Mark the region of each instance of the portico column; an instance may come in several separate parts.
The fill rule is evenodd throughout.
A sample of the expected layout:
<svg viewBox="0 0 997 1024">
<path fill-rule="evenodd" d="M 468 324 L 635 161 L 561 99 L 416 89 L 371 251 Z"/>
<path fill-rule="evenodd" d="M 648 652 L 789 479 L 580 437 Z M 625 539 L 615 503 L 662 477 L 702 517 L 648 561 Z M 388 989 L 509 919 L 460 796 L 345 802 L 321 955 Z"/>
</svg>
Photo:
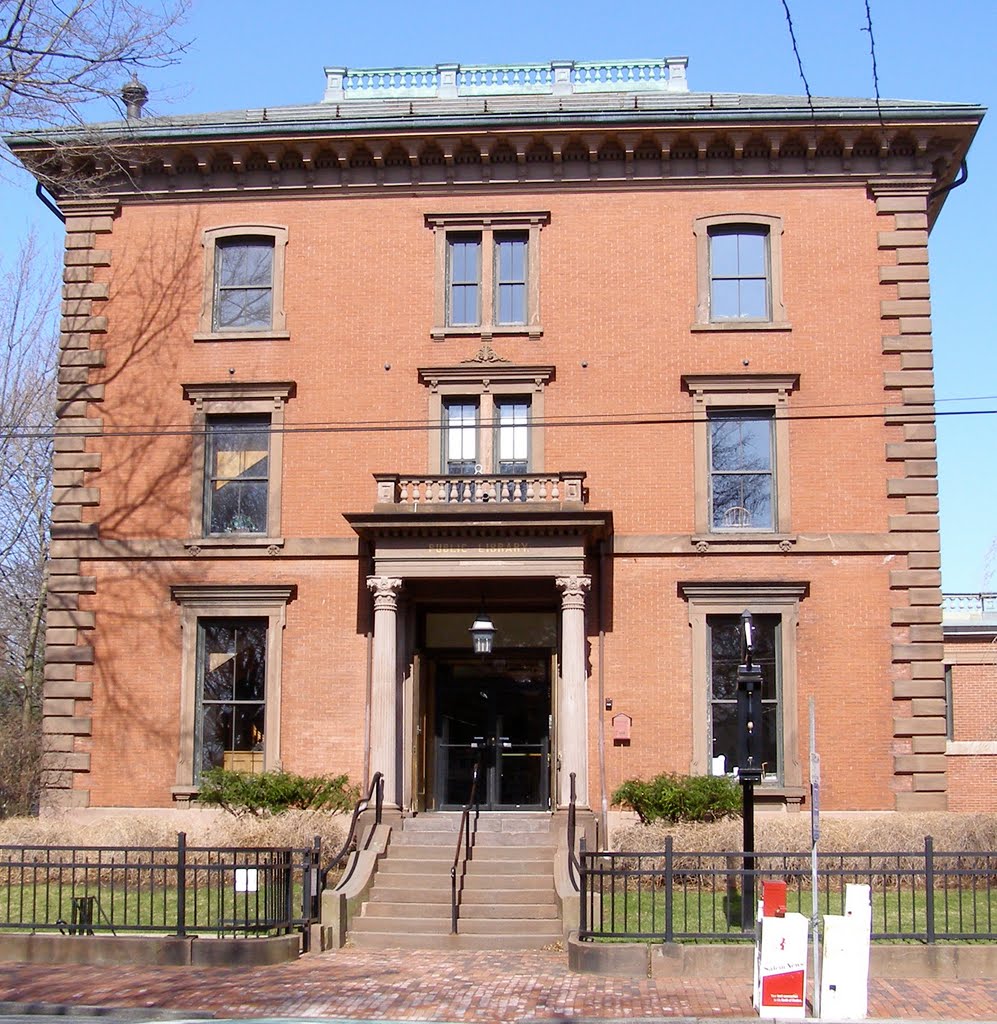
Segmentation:
<svg viewBox="0 0 997 1024">
<path fill-rule="evenodd" d="M 398 715 L 398 681 L 396 630 L 398 592 L 403 584 L 401 579 L 382 576 L 369 576 L 366 583 L 374 596 L 374 608 L 370 729 L 370 773 L 380 771 L 384 778 L 384 800 L 386 805 L 397 807 L 399 803 L 398 782 L 396 767 L 398 761 L 396 724 Z"/>
<path fill-rule="evenodd" d="M 562 603 L 560 685 L 558 690 L 557 727 L 560 761 L 559 784 L 559 804 L 566 807 L 570 797 L 570 772 L 576 774 L 576 801 L 578 806 L 588 807 L 587 784 L 588 780 L 587 759 L 588 750 L 585 597 L 591 585 L 591 577 L 579 575 L 556 578 L 556 585 L 562 592 Z"/>
</svg>

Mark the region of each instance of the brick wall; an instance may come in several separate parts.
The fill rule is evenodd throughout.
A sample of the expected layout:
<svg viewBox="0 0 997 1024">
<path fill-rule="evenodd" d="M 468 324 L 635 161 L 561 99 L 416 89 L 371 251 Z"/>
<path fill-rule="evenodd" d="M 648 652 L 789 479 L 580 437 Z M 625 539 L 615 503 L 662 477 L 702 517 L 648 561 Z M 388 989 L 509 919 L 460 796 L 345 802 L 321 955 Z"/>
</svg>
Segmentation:
<svg viewBox="0 0 997 1024">
<path fill-rule="evenodd" d="M 923 436 L 899 414 L 884 424 L 883 405 L 925 400 L 898 377 L 904 331 L 931 347 L 924 323 L 897 321 L 898 283 L 880 272 L 925 233 L 882 240 L 896 210 L 870 197 L 864 182 L 848 187 L 682 188 L 603 191 L 517 188 L 515 193 L 298 197 L 124 204 L 101 243 L 92 281 L 105 286 L 100 362 L 93 360 L 86 380 L 101 393 L 102 434 L 86 441 L 93 501 L 80 503 L 81 536 L 67 552 L 83 559 L 65 569 L 97 582 L 75 602 L 95 617 L 92 722 L 69 746 L 89 757 L 68 780 L 77 803 L 168 805 L 178 754 L 180 617 L 169 587 L 188 583 L 295 583 L 298 589 L 286 612 L 281 719 L 284 766 L 301 772 L 363 772 L 366 602 L 355 536 L 341 513 L 371 509 L 375 472 L 425 472 L 426 436 L 390 426 L 426 419 L 429 397 L 416 368 L 455 364 L 474 356 L 481 339 L 432 340 L 433 240 L 426 213 L 550 210 L 550 223 L 542 229 L 541 339 L 496 338 L 493 348 L 512 363 L 556 367 L 545 395 L 545 469 L 585 469 L 589 508 L 612 511 L 615 530 L 611 616 L 605 647 L 605 692 L 635 721 L 632 744 L 607 749 L 607 788 L 632 775 L 689 768 L 692 745 L 689 618 L 679 581 L 804 581 L 810 590 L 800 606 L 796 743 L 806 777 L 806 701 L 816 698 L 826 808 L 893 808 L 900 793 L 921 807 L 913 779 L 931 787 L 931 806 L 944 802 L 944 771 L 928 761 L 920 724 L 898 727 L 894 719 L 936 721 L 936 707 L 910 708 L 942 672 L 924 629 L 931 615 L 895 613 L 934 601 L 911 571 L 936 571 L 937 523 L 926 503 L 911 508 L 912 488 L 888 486 L 926 471 L 902 445 Z M 683 374 L 799 374 L 790 402 L 790 488 L 792 519 L 787 550 L 693 549 L 692 400 L 681 384 Z M 297 390 L 286 406 L 281 529 L 289 544 L 277 553 L 199 553 L 186 550 L 192 501 L 190 407 L 180 386 L 215 381 L 295 381 Z M 696 302 L 695 217 L 752 211 L 782 218 L 784 298 L 791 331 L 692 331 Z M 288 227 L 286 305 L 289 340 L 194 342 L 204 282 L 201 232 L 227 224 L 277 224 Z M 590 611 L 590 792 L 596 793 L 598 625 Z M 363 433 L 300 429 L 359 420 L 387 427 Z M 621 414 L 652 422 L 609 426 L 576 422 Z"/>
</svg>

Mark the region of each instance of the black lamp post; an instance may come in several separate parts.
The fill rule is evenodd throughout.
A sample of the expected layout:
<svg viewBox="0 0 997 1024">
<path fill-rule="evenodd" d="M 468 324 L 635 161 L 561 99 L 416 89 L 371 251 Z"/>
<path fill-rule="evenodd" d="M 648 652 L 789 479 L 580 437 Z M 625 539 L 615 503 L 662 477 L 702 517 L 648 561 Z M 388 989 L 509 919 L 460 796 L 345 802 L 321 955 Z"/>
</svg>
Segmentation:
<svg viewBox="0 0 997 1024">
<path fill-rule="evenodd" d="M 755 910 L 754 847 L 754 785 L 761 781 L 763 769 L 761 698 L 762 677 L 760 668 L 753 663 L 754 635 L 752 615 L 746 609 L 741 616 L 741 657 L 737 672 L 737 753 L 738 775 L 743 795 L 743 845 L 742 928 L 747 932 L 754 927 Z"/>
</svg>

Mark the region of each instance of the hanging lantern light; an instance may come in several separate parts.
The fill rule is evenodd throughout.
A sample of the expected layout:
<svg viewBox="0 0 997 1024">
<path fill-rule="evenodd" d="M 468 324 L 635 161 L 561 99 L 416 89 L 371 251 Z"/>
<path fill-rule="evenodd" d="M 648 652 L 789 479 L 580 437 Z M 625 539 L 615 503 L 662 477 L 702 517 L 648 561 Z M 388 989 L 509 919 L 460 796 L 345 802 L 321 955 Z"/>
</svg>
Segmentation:
<svg viewBox="0 0 997 1024">
<path fill-rule="evenodd" d="M 484 655 L 492 653 L 494 636 L 497 629 L 483 607 L 477 614 L 473 623 L 469 629 L 471 635 L 473 651 L 477 654 Z"/>
</svg>

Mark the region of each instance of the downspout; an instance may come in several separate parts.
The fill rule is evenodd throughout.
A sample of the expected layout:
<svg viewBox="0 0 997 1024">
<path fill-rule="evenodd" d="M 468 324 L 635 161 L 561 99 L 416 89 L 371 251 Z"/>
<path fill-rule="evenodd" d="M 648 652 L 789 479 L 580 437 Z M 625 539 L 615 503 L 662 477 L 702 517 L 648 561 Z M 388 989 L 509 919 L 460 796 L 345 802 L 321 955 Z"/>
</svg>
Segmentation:
<svg viewBox="0 0 997 1024">
<path fill-rule="evenodd" d="M 366 655 L 365 704 L 363 750 L 363 777 L 365 784 L 369 784 L 370 778 L 370 746 L 371 716 L 372 682 L 372 666 L 373 632 L 369 627 L 366 633 Z"/>
<path fill-rule="evenodd" d="M 366 636 L 365 697 L 363 751 L 363 774 L 364 786 L 369 785 L 371 769 L 370 761 L 371 747 L 371 709 L 373 669 L 373 612 L 370 608 Z M 366 571 L 365 576 L 370 574 L 372 570 L 370 548 L 369 544 L 363 544 L 363 553 Z M 372 600 L 368 594 L 367 600 Z"/>
<path fill-rule="evenodd" d="M 58 208 L 46 194 L 42 184 L 40 181 L 36 183 L 35 193 L 38 199 L 65 225 L 66 218 Z"/>
<path fill-rule="evenodd" d="M 608 844 L 608 805 L 606 781 L 605 726 L 605 621 L 607 574 L 606 570 L 607 558 L 607 542 L 604 538 L 600 543 L 599 587 L 597 603 L 599 630 L 598 646 L 599 650 L 598 683 L 598 751 L 601 806 L 599 822 L 602 844 Z"/>
<path fill-rule="evenodd" d="M 945 195 L 952 190 L 965 184 L 968 179 L 968 164 L 966 158 L 961 161 L 959 174 L 952 182 L 945 186 L 933 190 L 928 194 L 929 201 Z"/>
</svg>

